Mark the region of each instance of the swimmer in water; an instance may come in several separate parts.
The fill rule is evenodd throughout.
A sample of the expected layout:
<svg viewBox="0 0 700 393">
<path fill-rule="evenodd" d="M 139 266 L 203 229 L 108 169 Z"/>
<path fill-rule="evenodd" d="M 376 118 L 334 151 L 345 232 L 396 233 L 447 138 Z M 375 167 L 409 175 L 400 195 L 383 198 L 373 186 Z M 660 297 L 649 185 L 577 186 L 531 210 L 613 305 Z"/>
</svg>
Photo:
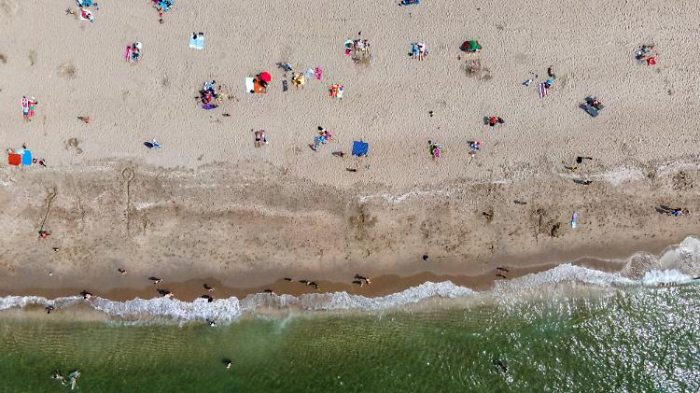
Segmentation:
<svg viewBox="0 0 700 393">
<path fill-rule="evenodd" d="M 209 325 L 211 327 L 216 327 L 217 325 L 215 321 L 214 320 L 206 319 L 206 321 Z"/>
<path fill-rule="evenodd" d="M 93 295 L 89 292 L 85 290 L 84 290 L 80 292 L 80 295 L 83 296 L 84 299 L 90 299 L 92 296 Z"/>
<path fill-rule="evenodd" d="M 59 380 L 61 383 L 65 383 L 65 379 L 66 379 L 60 372 L 59 370 L 55 370 L 53 374 L 52 373 L 52 378 L 55 379 Z"/>
<path fill-rule="evenodd" d="M 224 363 L 227 370 L 232 368 L 232 361 L 229 359 L 224 359 L 223 362 Z"/>
<path fill-rule="evenodd" d="M 499 370 L 501 372 L 504 374 L 507 374 L 508 372 L 508 366 L 504 362 L 499 359 L 498 359 L 494 361 L 494 366 L 496 366 Z"/>
</svg>

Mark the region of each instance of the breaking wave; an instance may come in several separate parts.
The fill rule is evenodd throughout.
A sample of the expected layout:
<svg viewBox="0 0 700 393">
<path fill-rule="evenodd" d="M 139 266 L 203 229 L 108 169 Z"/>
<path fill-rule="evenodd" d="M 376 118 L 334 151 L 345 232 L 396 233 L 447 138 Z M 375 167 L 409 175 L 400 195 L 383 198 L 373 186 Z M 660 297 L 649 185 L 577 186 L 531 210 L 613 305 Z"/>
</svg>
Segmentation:
<svg viewBox="0 0 700 393">
<path fill-rule="evenodd" d="M 532 274 L 506 281 L 497 281 L 490 291 L 475 291 L 448 281 L 436 283 L 427 282 L 400 292 L 380 297 L 367 297 L 344 292 L 298 295 L 253 294 L 241 299 L 234 297 L 214 300 L 211 304 L 205 299 L 197 299 L 191 302 L 165 298 L 143 299 L 138 298 L 128 301 L 117 301 L 96 297 L 86 301 L 79 296 L 50 299 L 34 296 L 9 296 L 0 298 L 0 311 L 52 305 L 57 308 L 85 305 L 110 317 L 126 321 L 159 321 L 184 322 L 209 320 L 222 321 L 234 321 L 246 313 L 254 313 L 261 310 L 298 310 L 321 311 L 347 310 L 372 311 L 391 310 L 421 303 L 430 299 L 458 299 L 519 298 L 542 293 L 543 289 L 556 287 L 562 284 L 572 284 L 580 287 L 617 288 L 691 283 L 700 272 L 700 240 L 689 236 L 678 245 L 670 247 L 658 257 L 647 253 L 637 253 L 630 257 L 620 272 L 610 273 L 567 263 L 542 272 Z"/>
</svg>

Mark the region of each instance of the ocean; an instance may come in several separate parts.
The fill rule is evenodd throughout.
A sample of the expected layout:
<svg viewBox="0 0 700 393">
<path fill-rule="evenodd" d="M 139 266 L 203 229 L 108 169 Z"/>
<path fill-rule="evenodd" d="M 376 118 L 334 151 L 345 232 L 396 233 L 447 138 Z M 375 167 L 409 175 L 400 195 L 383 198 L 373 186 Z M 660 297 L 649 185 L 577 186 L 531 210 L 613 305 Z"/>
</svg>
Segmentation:
<svg viewBox="0 0 700 393">
<path fill-rule="evenodd" d="M 650 269 L 637 279 L 566 264 L 548 271 L 498 283 L 489 291 L 476 292 L 450 283 L 427 283 L 394 295 L 372 299 L 344 294 L 289 296 L 263 295 L 190 303 L 161 299 L 114 302 L 100 298 L 88 303 L 82 299 L 2 298 L 0 307 L 0 392 L 53 392 L 70 390 L 50 376 L 56 369 L 65 375 L 79 369 L 76 391 L 95 392 L 613 392 L 696 392 L 700 390 L 700 284 L 684 271 L 697 263 L 700 241 L 690 238 L 655 260 L 661 269 Z M 47 316 L 43 310 L 44 304 L 56 304 L 60 310 Z M 218 325 L 211 327 L 203 319 L 215 319 Z M 233 367 L 226 369 L 224 359 L 230 359 Z"/>
</svg>

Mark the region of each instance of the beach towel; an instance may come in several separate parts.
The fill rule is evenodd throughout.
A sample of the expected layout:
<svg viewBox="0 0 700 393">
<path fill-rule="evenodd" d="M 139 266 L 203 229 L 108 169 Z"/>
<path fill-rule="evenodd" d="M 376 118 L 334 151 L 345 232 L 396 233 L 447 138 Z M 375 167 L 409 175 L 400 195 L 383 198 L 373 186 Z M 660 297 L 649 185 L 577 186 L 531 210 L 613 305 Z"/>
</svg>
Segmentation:
<svg viewBox="0 0 700 393">
<path fill-rule="evenodd" d="M 245 79 L 246 92 L 250 93 L 254 93 L 254 78 L 250 77 L 246 78 Z"/>
<path fill-rule="evenodd" d="M 203 50 L 205 45 L 205 39 L 204 35 L 197 34 L 193 34 L 190 38 L 189 43 L 189 48 L 199 50 Z"/>
<path fill-rule="evenodd" d="M 21 151 L 22 158 L 21 156 L 21 164 L 25 166 L 33 165 L 32 164 L 32 155 L 30 151 L 25 149 L 23 150 L 17 151 L 19 152 Z"/>
<path fill-rule="evenodd" d="M 94 20 L 92 13 L 89 10 L 82 8 L 81 7 L 80 19 L 83 20 L 89 20 L 91 23 L 95 21 Z"/>
<path fill-rule="evenodd" d="M 314 71 L 315 71 L 315 78 L 320 81 L 322 78 L 322 74 L 323 72 L 321 68 L 320 67 L 316 67 Z"/>
<path fill-rule="evenodd" d="M 22 160 L 22 156 L 21 154 L 11 153 L 9 154 L 8 155 L 8 163 L 9 165 L 18 166 L 20 165 Z"/>
<path fill-rule="evenodd" d="M 597 117 L 599 113 L 599 111 L 594 107 L 588 104 L 583 104 L 579 106 L 585 111 L 592 117 Z"/>
<path fill-rule="evenodd" d="M 538 85 L 539 96 L 540 98 L 544 98 L 548 95 L 547 94 L 546 82 L 542 82 Z"/>
<path fill-rule="evenodd" d="M 343 97 L 344 87 L 345 86 L 341 85 L 338 87 L 337 94 L 337 98 L 342 100 Z"/>
<path fill-rule="evenodd" d="M 131 57 L 132 53 L 132 49 L 131 46 L 126 46 L 124 57 L 125 62 L 126 61 L 129 61 Z"/>
<path fill-rule="evenodd" d="M 218 107 L 219 106 L 211 103 L 207 103 L 202 105 L 202 108 L 206 110 L 210 110 L 214 109 Z"/>
<path fill-rule="evenodd" d="M 368 155 L 369 145 L 368 143 L 361 141 L 354 141 L 353 144 L 352 151 L 352 155 L 355 156 L 361 157 L 366 156 Z"/>
<path fill-rule="evenodd" d="M 405 6 L 419 4 L 419 0 L 402 0 L 400 4 L 403 6 Z"/>
</svg>

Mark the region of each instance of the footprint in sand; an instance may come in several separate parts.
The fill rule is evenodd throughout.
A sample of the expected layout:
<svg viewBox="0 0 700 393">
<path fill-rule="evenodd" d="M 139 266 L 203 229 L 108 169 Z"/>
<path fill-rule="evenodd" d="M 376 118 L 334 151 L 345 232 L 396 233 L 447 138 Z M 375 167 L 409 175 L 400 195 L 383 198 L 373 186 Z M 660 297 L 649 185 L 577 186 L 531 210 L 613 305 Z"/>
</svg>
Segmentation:
<svg viewBox="0 0 700 393">
<path fill-rule="evenodd" d="M 76 76 L 76 69 L 74 65 L 69 61 L 67 61 L 62 64 L 59 68 L 59 75 L 64 78 L 67 79 L 74 79 Z"/>
<path fill-rule="evenodd" d="M 17 13 L 19 6 L 16 0 L 0 0 L 0 10 L 4 15 L 9 16 L 13 16 Z"/>
</svg>

